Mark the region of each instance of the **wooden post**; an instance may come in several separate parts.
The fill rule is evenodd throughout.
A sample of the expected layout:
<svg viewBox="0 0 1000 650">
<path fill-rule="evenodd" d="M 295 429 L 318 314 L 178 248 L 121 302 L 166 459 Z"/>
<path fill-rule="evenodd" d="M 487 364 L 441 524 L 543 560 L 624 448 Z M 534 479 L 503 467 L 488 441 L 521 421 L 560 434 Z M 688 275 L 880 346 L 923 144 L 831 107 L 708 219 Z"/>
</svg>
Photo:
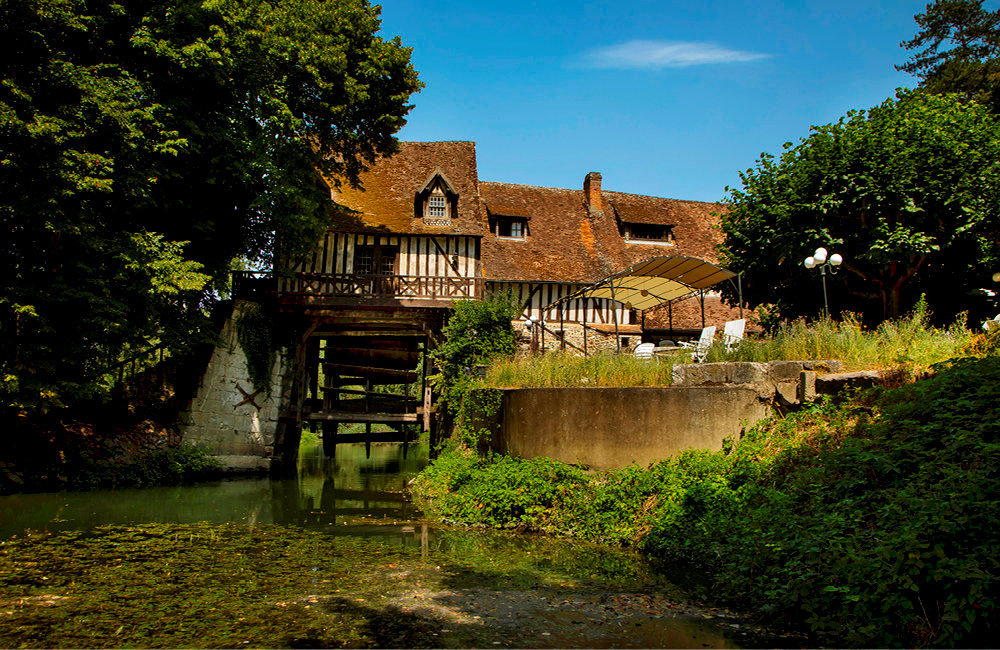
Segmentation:
<svg viewBox="0 0 1000 650">
<path fill-rule="evenodd" d="M 616 301 L 615 300 L 614 285 L 612 280 L 611 287 L 611 306 L 615 329 L 616 347 L 616 351 L 620 353 L 621 349 L 619 331 L 617 312 L 617 308 L 615 306 Z"/>
<path fill-rule="evenodd" d="M 583 298 L 581 302 L 582 302 L 583 306 L 583 319 L 582 323 L 583 343 L 584 355 L 589 357 L 588 353 L 587 340 L 588 338 L 587 325 L 586 313 L 587 315 L 586 304 L 586 298 Z"/>
<path fill-rule="evenodd" d="M 741 279 L 742 275 L 741 273 L 737 275 L 738 287 L 738 292 L 739 310 L 740 318 L 743 319 L 743 301 L 742 284 Z"/>
<path fill-rule="evenodd" d="M 423 428 L 425 432 L 431 432 L 431 413 L 432 391 L 430 384 L 427 380 L 427 376 L 432 372 L 431 353 L 431 342 L 429 337 L 424 344 L 423 365 L 422 394 L 423 400 Z M 432 447 L 436 441 L 431 440 Z"/>
<path fill-rule="evenodd" d="M 563 305 L 561 302 L 559 305 L 560 337 L 561 339 L 561 351 L 565 353 L 565 331 L 564 322 Z"/>
</svg>

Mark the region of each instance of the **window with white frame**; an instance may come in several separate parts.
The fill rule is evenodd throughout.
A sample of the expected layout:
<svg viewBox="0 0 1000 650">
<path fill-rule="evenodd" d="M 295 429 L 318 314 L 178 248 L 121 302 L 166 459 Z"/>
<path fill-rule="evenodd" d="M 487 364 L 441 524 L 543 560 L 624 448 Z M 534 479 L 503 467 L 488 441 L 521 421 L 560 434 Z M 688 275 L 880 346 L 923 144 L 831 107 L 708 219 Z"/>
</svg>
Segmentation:
<svg viewBox="0 0 1000 650">
<path fill-rule="evenodd" d="M 448 205 L 447 198 L 442 194 L 432 194 L 427 198 L 426 217 L 434 219 L 443 219 L 448 218 Z"/>
<path fill-rule="evenodd" d="M 496 236 L 502 238 L 521 239 L 525 239 L 527 232 L 527 224 L 526 220 L 522 218 L 504 217 L 497 217 L 495 221 L 495 232 Z"/>
</svg>

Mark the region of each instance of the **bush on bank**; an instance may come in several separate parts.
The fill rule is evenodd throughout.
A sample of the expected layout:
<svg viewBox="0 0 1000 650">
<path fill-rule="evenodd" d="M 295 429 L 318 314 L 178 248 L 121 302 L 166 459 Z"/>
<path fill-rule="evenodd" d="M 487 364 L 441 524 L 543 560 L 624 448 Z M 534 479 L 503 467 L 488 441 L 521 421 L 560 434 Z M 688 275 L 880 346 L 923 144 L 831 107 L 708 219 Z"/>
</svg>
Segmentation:
<svg viewBox="0 0 1000 650">
<path fill-rule="evenodd" d="M 748 431 L 740 442 L 720 452 L 692 451 L 652 466 L 592 474 L 548 459 L 517 460 L 493 455 L 481 456 L 461 445 L 447 450 L 417 479 L 414 490 L 427 510 L 457 523 L 527 528 L 638 547 L 654 558 L 697 566 L 709 576 L 711 597 L 757 611 L 773 620 L 800 626 L 825 642 L 867 646 L 894 645 L 974 646 L 990 643 L 998 631 L 1000 608 L 1000 357 L 956 360 L 931 378 L 903 388 L 863 394 L 838 404 L 827 402 L 785 418 L 767 420 Z"/>
</svg>

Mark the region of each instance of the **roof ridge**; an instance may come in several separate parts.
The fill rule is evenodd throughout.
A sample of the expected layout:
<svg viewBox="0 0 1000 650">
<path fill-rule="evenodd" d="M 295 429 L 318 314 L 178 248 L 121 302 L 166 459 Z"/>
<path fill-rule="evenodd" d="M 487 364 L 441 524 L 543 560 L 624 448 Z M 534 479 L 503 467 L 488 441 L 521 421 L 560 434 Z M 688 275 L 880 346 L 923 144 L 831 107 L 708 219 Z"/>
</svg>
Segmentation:
<svg viewBox="0 0 1000 650">
<path fill-rule="evenodd" d="M 514 183 L 495 181 L 486 181 L 480 180 L 480 184 L 499 185 L 511 187 L 528 188 L 532 189 L 551 190 L 569 192 L 582 192 L 582 189 L 563 188 L 559 188 L 544 186 L 537 186 L 518 183 Z"/>
<path fill-rule="evenodd" d="M 686 199 L 679 199 L 675 198 L 640 194 L 609 190 L 602 190 L 602 194 L 606 195 L 610 194 L 625 197 L 648 198 L 666 200 L 691 204 L 699 204 L 720 205 L 724 203 L 721 201 L 705 201 Z"/>
<path fill-rule="evenodd" d="M 398 144 L 471 144 L 475 146 L 476 142 L 475 140 L 445 140 L 423 141 L 408 141 L 400 140 Z"/>
</svg>

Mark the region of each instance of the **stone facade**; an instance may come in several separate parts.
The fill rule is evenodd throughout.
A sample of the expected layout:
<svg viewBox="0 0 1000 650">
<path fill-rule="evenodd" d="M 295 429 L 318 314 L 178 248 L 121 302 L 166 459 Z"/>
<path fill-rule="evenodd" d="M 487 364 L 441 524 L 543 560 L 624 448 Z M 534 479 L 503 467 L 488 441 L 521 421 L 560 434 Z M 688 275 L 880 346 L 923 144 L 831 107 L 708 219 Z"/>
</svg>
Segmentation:
<svg viewBox="0 0 1000 650">
<path fill-rule="evenodd" d="M 271 395 L 255 389 L 249 377 L 246 357 L 237 340 L 236 322 L 248 303 L 237 301 L 232 315 L 223 326 L 218 347 L 214 351 L 200 382 L 197 393 L 184 417 L 181 430 L 183 443 L 206 448 L 228 469 L 242 471 L 269 468 L 276 434 L 279 410 L 283 396 L 282 379 L 284 360 L 280 355 L 272 370 Z"/>
<path fill-rule="evenodd" d="M 536 338 L 536 350 L 550 352 L 564 351 L 569 354 L 582 355 L 586 336 L 586 349 L 588 354 L 601 351 L 617 351 L 614 327 L 607 325 L 583 325 L 579 323 L 564 323 L 561 328 L 558 322 L 548 322 L 543 336 L 539 328 Z M 634 325 L 620 325 L 618 333 L 621 343 L 621 352 L 632 352 L 641 341 L 642 337 L 641 327 Z M 514 320 L 513 324 L 520 348 L 524 352 L 531 351 L 532 333 L 523 320 Z M 564 346 L 562 336 L 565 340 Z"/>
</svg>

